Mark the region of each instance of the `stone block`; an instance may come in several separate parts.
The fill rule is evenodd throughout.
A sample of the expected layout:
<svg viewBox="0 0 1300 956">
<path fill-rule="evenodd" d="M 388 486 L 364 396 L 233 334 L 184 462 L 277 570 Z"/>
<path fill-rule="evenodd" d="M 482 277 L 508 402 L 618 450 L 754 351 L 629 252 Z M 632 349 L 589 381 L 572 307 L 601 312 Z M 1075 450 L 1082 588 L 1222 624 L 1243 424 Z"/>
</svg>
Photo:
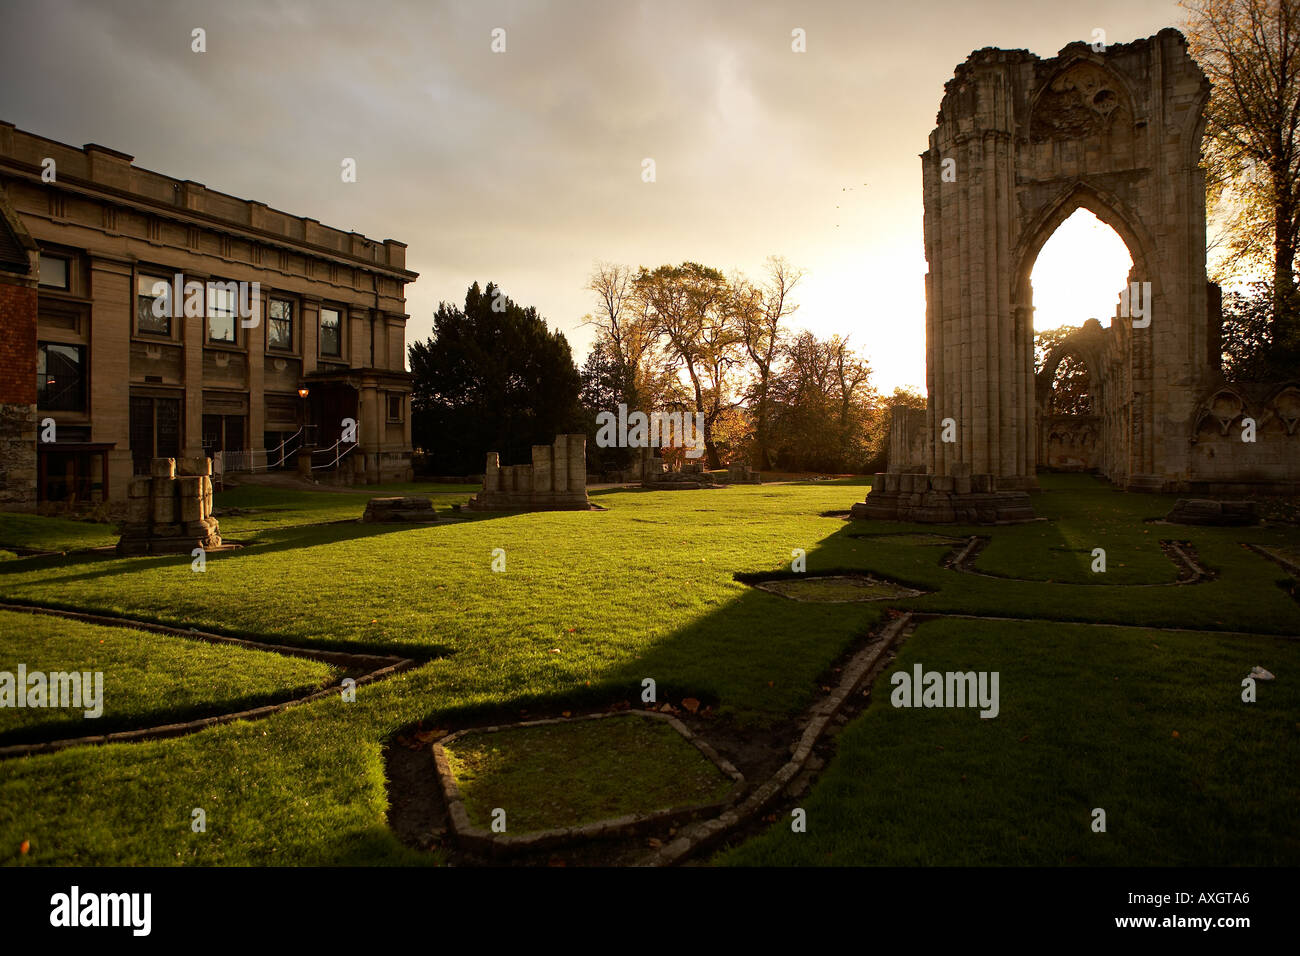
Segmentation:
<svg viewBox="0 0 1300 956">
<path fill-rule="evenodd" d="M 531 450 L 532 458 L 532 491 L 541 494 L 548 494 L 553 491 L 554 481 L 552 454 L 552 445 L 534 445 Z"/>
<path fill-rule="evenodd" d="M 175 459 L 169 458 L 156 458 L 151 460 L 150 467 L 150 475 L 156 478 L 172 479 L 175 475 Z"/>
</svg>

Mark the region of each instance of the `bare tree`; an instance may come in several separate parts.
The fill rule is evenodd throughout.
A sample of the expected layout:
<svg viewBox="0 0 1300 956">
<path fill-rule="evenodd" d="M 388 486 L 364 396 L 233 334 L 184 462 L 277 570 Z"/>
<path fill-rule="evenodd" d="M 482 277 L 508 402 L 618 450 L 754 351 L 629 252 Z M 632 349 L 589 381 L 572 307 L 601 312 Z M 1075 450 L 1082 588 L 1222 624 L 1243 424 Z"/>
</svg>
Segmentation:
<svg viewBox="0 0 1300 956">
<path fill-rule="evenodd" d="M 805 273 L 793 267 L 783 257 L 769 256 L 766 263 L 766 277 L 762 286 L 756 286 L 741 277 L 734 278 L 732 308 L 736 315 L 744 348 L 755 368 L 756 376 L 751 393 L 751 405 L 755 418 L 755 468 L 770 469 L 769 445 L 770 395 L 774 365 L 782 345 L 781 322 L 796 311 L 798 306 L 792 302 L 791 293 Z"/>
</svg>

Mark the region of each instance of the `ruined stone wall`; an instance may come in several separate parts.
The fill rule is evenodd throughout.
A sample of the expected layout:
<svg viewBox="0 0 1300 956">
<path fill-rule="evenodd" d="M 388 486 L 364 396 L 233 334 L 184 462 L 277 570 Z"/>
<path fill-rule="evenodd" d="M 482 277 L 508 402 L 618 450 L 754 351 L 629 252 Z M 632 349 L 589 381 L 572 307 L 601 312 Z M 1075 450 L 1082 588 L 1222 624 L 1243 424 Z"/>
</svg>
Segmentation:
<svg viewBox="0 0 1300 956">
<path fill-rule="evenodd" d="M 532 463 L 525 465 L 500 465 L 498 452 L 488 452 L 482 491 L 468 503 L 473 510 L 584 510 L 590 508 L 586 487 L 586 436 L 582 434 L 558 435 L 553 445 L 532 445 Z"/>
<path fill-rule="evenodd" d="M 1112 475 L 1132 487 L 1173 487 L 1191 476 L 1186 422 L 1212 377 L 1209 346 L 1203 174 L 1197 164 L 1208 83 L 1176 29 L 1096 52 L 1087 43 L 1072 43 L 1046 61 L 1024 50 L 984 49 L 972 54 L 949 81 L 923 163 L 927 276 L 927 379 L 930 434 L 936 435 L 945 417 L 955 421 L 957 441 L 932 443 L 929 469 L 945 476 L 957 462 L 994 476 L 998 488 L 1031 488 L 1039 450 L 1033 376 L 1032 269 L 1040 248 L 1060 224 L 1080 207 L 1089 209 L 1123 237 L 1135 262 L 1130 280 L 1150 284 L 1149 326 L 1129 328 L 1115 338 L 1123 348 L 1109 374 L 1104 458 Z"/>
<path fill-rule="evenodd" d="M 890 434 L 887 469 L 891 472 L 899 473 L 914 470 L 919 466 L 924 466 L 930 459 L 928 416 L 927 410 L 904 407 L 891 408 Z"/>
<path fill-rule="evenodd" d="M 212 517 L 213 489 L 211 478 L 211 459 L 200 457 L 176 460 L 170 458 L 152 459 L 150 477 L 133 478 L 128 487 L 128 508 L 127 519 L 117 546 L 117 553 L 123 556 L 172 553 L 190 553 L 196 546 L 211 551 L 222 546 L 217 518 Z"/>
</svg>

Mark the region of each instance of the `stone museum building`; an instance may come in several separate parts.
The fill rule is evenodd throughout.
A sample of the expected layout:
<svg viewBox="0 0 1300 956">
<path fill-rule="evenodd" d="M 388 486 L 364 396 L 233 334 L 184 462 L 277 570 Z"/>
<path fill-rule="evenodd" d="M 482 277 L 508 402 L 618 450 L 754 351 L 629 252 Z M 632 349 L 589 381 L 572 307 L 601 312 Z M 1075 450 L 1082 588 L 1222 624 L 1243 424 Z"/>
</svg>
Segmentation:
<svg viewBox="0 0 1300 956">
<path fill-rule="evenodd" d="M 147 474 L 151 458 L 212 456 L 225 472 L 293 469 L 322 481 L 369 483 L 409 479 L 411 472 L 410 375 L 405 370 L 405 285 L 418 277 L 405 267 L 405 244 L 388 238 L 381 242 L 138 167 L 129 155 L 92 143 L 80 149 L 0 124 L 0 507 L 29 509 L 46 502 L 76 507 L 123 500 L 132 474 Z"/>
</svg>

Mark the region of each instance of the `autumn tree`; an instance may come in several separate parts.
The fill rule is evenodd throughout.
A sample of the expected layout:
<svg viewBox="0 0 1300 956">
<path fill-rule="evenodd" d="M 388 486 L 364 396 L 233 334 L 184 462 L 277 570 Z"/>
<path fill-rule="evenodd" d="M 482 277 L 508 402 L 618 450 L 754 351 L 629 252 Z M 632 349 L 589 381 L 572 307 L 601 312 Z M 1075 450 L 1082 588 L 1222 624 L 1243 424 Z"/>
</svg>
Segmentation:
<svg viewBox="0 0 1300 956">
<path fill-rule="evenodd" d="M 753 381 L 748 398 L 754 425 L 754 450 L 752 462 L 757 469 L 770 468 L 769 450 L 770 395 L 773 370 L 782 345 L 782 322 L 799 308 L 792 300 L 792 292 L 803 276 L 803 271 L 793 268 L 783 257 L 771 256 L 767 258 L 765 281 L 760 285 L 755 285 L 740 277 L 733 278 L 733 309 L 736 315 L 742 343 L 753 367 Z"/>
<path fill-rule="evenodd" d="M 660 388 L 654 373 L 656 343 L 658 336 L 644 298 L 639 295 L 634 281 L 636 275 L 629 266 L 615 263 L 598 262 L 588 280 L 588 288 L 597 302 L 596 312 L 585 316 L 584 324 L 596 326 L 599 338 L 612 352 L 612 356 L 628 373 L 627 393 L 630 407 L 634 401 L 654 403 Z"/>
<path fill-rule="evenodd" d="M 1300 5 L 1293 0 L 1182 0 L 1189 17 L 1185 27 L 1192 52 L 1214 86 L 1207 108 L 1203 149 L 1208 201 L 1228 218 L 1233 264 L 1269 262 L 1273 289 L 1271 346 L 1291 351 L 1297 348 L 1295 263 L 1300 227 Z"/>
<path fill-rule="evenodd" d="M 925 410 L 927 406 L 927 397 L 910 386 L 896 386 L 888 396 L 878 396 L 874 404 L 866 432 L 867 460 L 865 471 L 871 473 L 886 471 L 889 464 L 889 453 L 893 414 L 893 409 L 897 407 Z"/>
<path fill-rule="evenodd" d="M 734 393 L 735 377 L 742 357 L 741 340 L 734 316 L 731 287 L 721 272 L 692 261 L 676 266 L 665 265 L 652 270 L 642 268 L 632 280 L 653 332 L 662 340 L 662 364 L 669 384 L 686 376 L 677 400 L 685 399 L 687 411 L 703 413 L 706 462 L 711 469 L 722 467 L 712 430 L 720 415 L 737 404 Z"/>
<path fill-rule="evenodd" d="M 788 470 L 846 471 L 862 469 L 866 462 L 867 436 L 874 396 L 870 386 L 870 366 L 850 349 L 847 340 L 837 336 L 822 340 L 806 329 L 791 337 L 781 351 L 781 362 L 771 381 L 772 446 L 777 464 Z"/>
</svg>

